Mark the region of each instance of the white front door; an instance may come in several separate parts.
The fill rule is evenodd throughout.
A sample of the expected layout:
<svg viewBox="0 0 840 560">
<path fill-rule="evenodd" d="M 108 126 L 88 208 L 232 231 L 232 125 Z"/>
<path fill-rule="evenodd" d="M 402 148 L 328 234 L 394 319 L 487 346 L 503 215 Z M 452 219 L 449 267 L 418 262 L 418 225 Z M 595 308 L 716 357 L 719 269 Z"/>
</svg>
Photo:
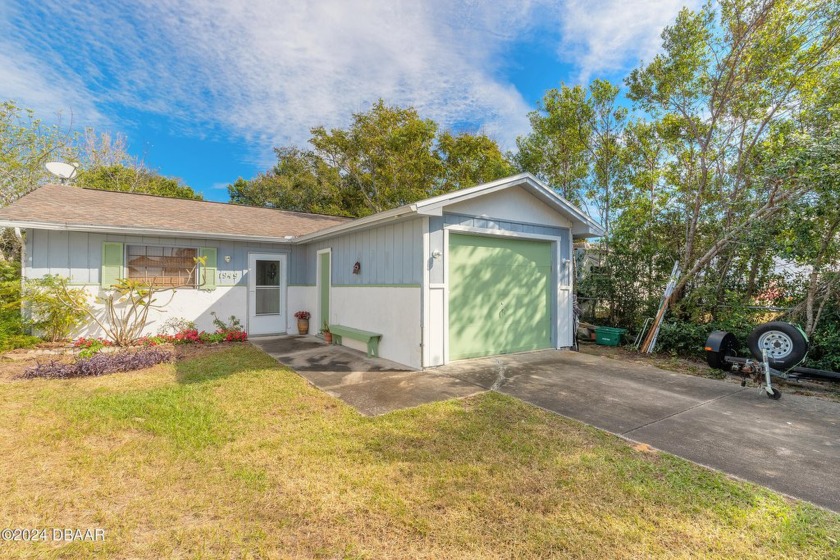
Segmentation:
<svg viewBox="0 0 840 560">
<path fill-rule="evenodd" d="M 249 258 L 248 282 L 249 296 L 249 314 L 248 331 L 250 335 L 278 334 L 286 332 L 286 255 L 250 253 Z"/>
</svg>

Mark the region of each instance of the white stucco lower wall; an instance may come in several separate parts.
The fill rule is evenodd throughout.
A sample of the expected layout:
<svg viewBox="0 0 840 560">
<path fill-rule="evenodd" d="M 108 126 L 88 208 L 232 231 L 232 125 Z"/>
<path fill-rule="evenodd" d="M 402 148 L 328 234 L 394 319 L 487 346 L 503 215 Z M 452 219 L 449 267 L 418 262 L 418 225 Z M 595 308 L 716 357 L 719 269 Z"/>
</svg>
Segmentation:
<svg viewBox="0 0 840 560">
<path fill-rule="evenodd" d="M 309 311 L 311 315 L 309 334 L 317 334 L 321 328 L 317 323 L 316 313 L 317 305 L 317 290 L 315 286 L 289 286 L 287 290 L 288 303 L 287 308 L 287 330 L 288 334 L 297 334 L 297 320 L 294 315 L 297 311 Z"/>
<path fill-rule="evenodd" d="M 163 309 L 152 309 L 149 314 L 149 321 L 143 333 L 148 335 L 157 333 L 169 318 L 184 318 L 195 322 L 198 330 L 215 331 L 211 312 L 215 312 L 219 318 L 227 322 L 231 315 L 236 316 L 245 327 L 247 322 L 247 288 L 238 285 L 230 287 L 218 287 L 213 290 L 180 289 L 173 293 L 165 292 L 156 297 L 156 303 Z M 95 302 L 96 297 L 105 295 L 105 291 L 98 286 L 84 286 L 96 311 L 101 315 L 104 310 L 104 304 Z M 100 337 L 105 335 L 98 326 L 92 322 L 74 333 L 74 337 Z"/>
<path fill-rule="evenodd" d="M 331 302 L 330 309 L 331 323 L 381 333 L 383 334 L 379 347 L 380 357 L 416 368 L 421 368 L 421 287 L 370 287 L 360 286 L 358 287 L 332 287 L 331 292 Z M 366 344 L 344 338 L 343 345 L 366 352 Z"/>
</svg>

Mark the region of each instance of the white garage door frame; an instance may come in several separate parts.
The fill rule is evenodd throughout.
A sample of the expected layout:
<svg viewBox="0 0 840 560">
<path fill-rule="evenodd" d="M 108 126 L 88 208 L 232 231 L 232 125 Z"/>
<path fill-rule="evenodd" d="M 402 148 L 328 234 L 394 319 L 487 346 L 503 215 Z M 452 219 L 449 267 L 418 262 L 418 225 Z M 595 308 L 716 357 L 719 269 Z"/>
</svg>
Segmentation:
<svg viewBox="0 0 840 560">
<path fill-rule="evenodd" d="M 554 319 L 551 326 L 551 335 L 552 347 L 558 348 L 559 334 L 561 328 L 560 299 L 561 289 L 570 289 L 566 287 L 561 287 L 559 281 L 561 277 L 561 237 L 512 231 L 480 228 L 460 225 L 444 225 L 443 238 L 444 259 L 443 264 L 444 288 L 443 307 L 443 359 L 445 364 L 450 362 L 449 333 L 449 311 L 450 281 L 449 276 L 450 264 L 449 241 L 450 232 L 501 238 L 514 238 L 537 241 L 546 241 L 552 244 L 552 281 L 555 288 L 552 304 L 551 315 Z M 571 322 L 571 315 L 565 318 Z"/>
</svg>

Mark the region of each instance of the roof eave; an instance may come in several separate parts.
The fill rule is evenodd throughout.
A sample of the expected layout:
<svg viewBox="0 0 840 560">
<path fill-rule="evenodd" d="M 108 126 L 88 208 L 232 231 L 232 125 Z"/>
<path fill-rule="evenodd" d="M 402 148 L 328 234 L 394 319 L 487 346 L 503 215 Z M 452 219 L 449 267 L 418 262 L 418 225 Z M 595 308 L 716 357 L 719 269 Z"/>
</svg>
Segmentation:
<svg viewBox="0 0 840 560">
<path fill-rule="evenodd" d="M 161 229 L 103 226 L 88 224 L 78 224 L 0 219 L 0 227 L 8 227 L 24 229 L 36 229 L 56 231 L 77 231 L 82 232 L 127 235 L 179 237 L 185 237 L 197 239 L 219 239 L 237 241 L 261 242 L 285 244 L 292 244 L 299 238 L 284 238 L 235 234 L 216 233 Z"/>
<path fill-rule="evenodd" d="M 396 220 L 409 215 L 417 213 L 417 204 L 410 204 L 354 220 L 304 235 L 295 239 L 294 243 L 304 243 L 341 234 L 349 230 L 365 229 L 379 225 L 384 222 Z"/>
</svg>

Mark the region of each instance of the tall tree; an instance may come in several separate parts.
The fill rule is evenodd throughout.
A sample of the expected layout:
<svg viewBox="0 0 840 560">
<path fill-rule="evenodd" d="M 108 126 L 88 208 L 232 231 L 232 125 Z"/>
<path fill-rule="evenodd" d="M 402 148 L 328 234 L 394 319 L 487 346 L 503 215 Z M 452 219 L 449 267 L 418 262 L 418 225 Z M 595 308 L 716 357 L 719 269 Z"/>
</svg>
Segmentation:
<svg viewBox="0 0 840 560">
<path fill-rule="evenodd" d="M 228 187 L 231 203 L 258 206 L 263 206 L 293 211 L 342 216 L 351 216 L 352 205 L 343 198 L 345 193 L 341 188 L 341 178 L 337 170 L 329 165 L 312 150 L 305 150 L 295 147 L 284 147 L 275 149 L 278 162 L 273 168 L 249 180 L 239 178 Z"/>
<path fill-rule="evenodd" d="M 484 135 L 440 133 L 434 121 L 421 118 L 415 109 L 388 106 L 381 99 L 368 112 L 354 114 L 350 127 L 329 129 L 317 126 L 311 130 L 310 149 L 287 147 L 274 149 L 279 161 L 272 169 L 250 180 L 239 179 L 228 187 L 232 203 L 252 204 L 292 210 L 354 217 L 363 216 L 457 189 L 509 175 L 512 167 L 494 141 Z"/>
<path fill-rule="evenodd" d="M 453 134 L 449 132 L 444 132 L 438 136 L 438 154 L 441 160 L 441 176 L 439 180 L 439 191 L 448 192 L 487 182 L 511 175 L 515 172 L 513 167 L 494 140 L 484 135 L 467 133 Z"/>
<path fill-rule="evenodd" d="M 517 139 L 518 152 L 514 159 L 519 168 L 533 173 L 548 183 L 567 199 L 579 204 L 583 201 L 583 191 L 589 171 L 589 143 L 594 112 L 591 102 L 587 98 L 587 91 L 580 85 L 569 87 L 563 84 L 560 89 L 552 89 L 546 92 L 537 109 L 529 114 L 532 130 L 530 134 Z"/>
<path fill-rule="evenodd" d="M 590 120 L 587 127 L 591 134 L 586 144 L 592 167 L 591 179 L 586 190 L 587 198 L 592 199 L 598 208 L 601 223 L 605 230 L 607 243 L 610 237 L 611 225 L 614 211 L 613 200 L 621 174 L 622 160 L 622 136 L 628 113 L 627 109 L 618 105 L 619 88 L 605 80 L 594 80 L 589 89 L 589 104 L 591 111 L 587 112 Z"/>
<path fill-rule="evenodd" d="M 128 152 L 126 136 L 119 134 L 113 135 L 107 132 L 98 133 L 91 129 L 86 129 L 79 150 L 79 158 L 81 166 L 73 184 L 78 187 L 121 192 L 128 192 L 168 197 L 202 200 L 202 195 L 183 183 L 180 179 L 164 176 L 149 168 L 139 159 Z"/>
<path fill-rule="evenodd" d="M 813 96 L 804 102 L 797 128 L 789 127 L 777 137 L 783 141 L 784 150 L 778 149 L 767 155 L 773 159 L 771 170 L 788 181 L 795 181 L 805 185 L 806 193 L 783 221 L 779 236 L 781 255 L 791 260 L 807 271 L 804 281 L 804 298 L 792 314 L 802 318 L 807 334 L 813 334 L 818 328 L 827 306 L 831 304 L 837 306 L 840 294 L 840 122 L 840 64 L 830 78 L 822 81 Z"/>
<path fill-rule="evenodd" d="M 354 215 L 366 215 L 402 205 L 428 196 L 440 174 L 440 162 L 433 150 L 437 131 L 437 124 L 428 119 L 421 119 L 414 108 L 388 107 L 381 99 L 368 112 L 354 114 L 350 128 L 327 130 L 321 126 L 314 128 L 310 141 L 319 157 L 339 173 L 341 189 L 346 192 L 345 202 L 350 203 Z"/>
<path fill-rule="evenodd" d="M 684 8 L 674 24 L 663 31 L 663 51 L 651 63 L 632 72 L 628 78 L 629 96 L 642 110 L 660 120 L 671 150 L 669 180 L 673 185 L 675 203 L 684 211 L 685 227 L 681 258 L 683 273 L 675 292 L 678 298 L 689 283 L 757 222 L 768 219 L 806 191 L 805 185 L 770 178 L 759 165 L 758 154 L 776 122 L 791 118 L 791 111 L 834 63 L 840 36 L 840 6 L 834 2 L 812 2 L 808 0 L 722 0 L 717 12 L 709 3 L 696 13 Z"/>
<path fill-rule="evenodd" d="M 36 118 L 33 111 L 19 108 L 14 101 L 9 100 L 0 103 L 0 208 L 6 206 L 49 180 L 51 176 L 46 170 L 45 165 L 48 161 L 65 157 L 73 157 L 73 142 L 75 138 L 74 134 L 63 132 L 60 124 L 48 125 Z M 0 260 L 18 260 L 20 256 L 20 242 L 14 231 L 8 228 L 0 228 Z"/>
<path fill-rule="evenodd" d="M 5 101 L 0 104 L 0 207 L 4 207 L 48 180 L 51 176 L 45 169 L 44 164 L 52 159 L 68 155 L 66 152 L 72 152 L 73 135 L 62 131 L 60 124 L 48 125 L 36 118 L 33 111 L 19 108 L 13 101 Z"/>
</svg>

